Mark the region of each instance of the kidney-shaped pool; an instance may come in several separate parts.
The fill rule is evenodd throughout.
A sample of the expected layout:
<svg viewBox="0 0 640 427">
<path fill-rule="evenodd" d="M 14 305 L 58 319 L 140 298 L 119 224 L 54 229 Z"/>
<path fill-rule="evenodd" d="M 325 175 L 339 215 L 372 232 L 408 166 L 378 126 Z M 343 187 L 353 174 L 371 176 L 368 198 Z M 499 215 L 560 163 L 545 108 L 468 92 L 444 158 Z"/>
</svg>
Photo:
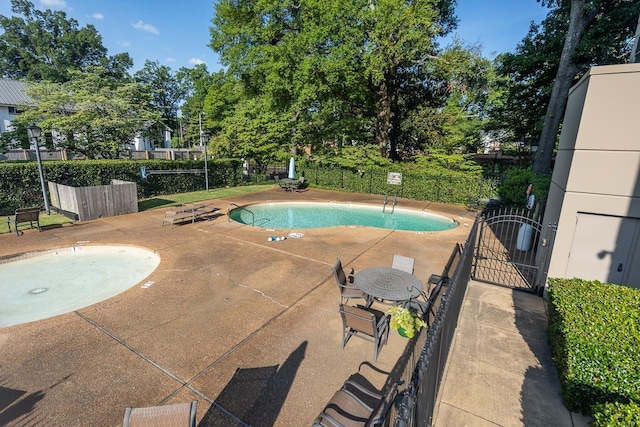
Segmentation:
<svg viewBox="0 0 640 427">
<path fill-rule="evenodd" d="M 112 297 L 140 282 L 155 270 L 160 262 L 160 256 L 149 250 L 132 246 L 76 246 L 31 253 L 17 257 L 0 260 L 0 328 L 43 319 L 70 312 L 85 307 Z"/>
<path fill-rule="evenodd" d="M 383 212 L 381 206 L 375 206 L 359 204 L 317 203 L 299 203 L 279 202 L 247 205 L 234 209 L 229 213 L 229 217 L 237 222 L 266 228 L 293 229 L 302 229 L 339 226 L 363 226 L 412 231 L 440 231 L 452 229 L 459 225 L 456 221 L 446 217 L 422 211 L 418 211 L 396 208 L 392 213 L 389 207 Z"/>
</svg>

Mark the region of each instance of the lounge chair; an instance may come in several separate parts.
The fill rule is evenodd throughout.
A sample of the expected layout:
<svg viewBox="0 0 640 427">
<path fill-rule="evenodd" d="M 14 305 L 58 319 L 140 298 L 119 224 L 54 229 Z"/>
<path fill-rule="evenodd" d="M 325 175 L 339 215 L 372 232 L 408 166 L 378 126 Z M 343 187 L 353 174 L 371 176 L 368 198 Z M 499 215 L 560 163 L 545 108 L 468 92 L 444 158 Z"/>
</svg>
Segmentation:
<svg viewBox="0 0 640 427">
<path fill-rule="evenodd" d="M 197 401 L 195 400 L 190 403 L 182 403 L 169 405 L 139 408 L 126 407 L 123 423 L 123 427 L 147 426 L 162 427 L 177 427 L 181 426 L 190 427 L 195 427 L 195 423 L 197 407 Z"/>
<path fill-rule="evenodd" d="M 392 268 L 404 271 L 412 275 L 414 270 L 414 265 L 415 259 L 407 257 L 400 255 L 394 254 L 392 265 Z"/>
<path fill-rule="evenodd" d="M 343 332 L 342 347 L 343 349 L 352 336 L 357 336 L 363 339 L 374 343 L 374 353 L 373 360 L 377 361 L 377 356 L 383 345 L 387 343 L 389 328 L 389 319 L 384 313 L 370 308 L 366 308 L 362 306 L 356 307 L 340 304 L 339 310 L 343 323 Z"/>
<path fill-rule="evenodd" d="M 290 184 L 289 187 L 289 191 L 300 191 L 304 188 L 305 184 L 305 177 L 303 176 L 301 176 L 298 181 Z"/>
<path fill-rule="evenodd" d="M 275 186 L 285 190 L 285 191 L 289 191 L 289 185 L 281 181 L 278 175 L 274 175 Z"/>
<path fill-rule="evenodd" d="M 347 277 L 339 258 L 336 259 L 332 268 L 336 282 L 340 290 L 341 304 L 347 303 L 349 299 L 353 298 L 366 300 L 366 307 L 372 306 L 373 298 L 355 286 L 354 281 L 354 275 L 353 268 Z"/>
<path fill-rule="evenodd" d="M 377 389 L 361 374 L 359 368 L 358 373 L 351 375 L 334 395 L 313 423 L 313 427 L 344 427 L 367 426 L 382 426 L 397 395 L 398 387 L 401 383 L 397 382 L 393 383 L 387 392 L 383 393 Z M 366 364 L 379 372 L 384 372 L 364 361 L 360 366 Z"/>
<path fill-rule="evenodd" d="M 171 210 L 165 212 L 161 225 L 162 227 L 166 223 L 171 224 L 171 229 L 175 223 L 190 221 L 192 223 L 199 219 L 210 219 L 211 215 L 219 211 L 220 209 L 209 204 L 186 204 Z"/>
</svg>

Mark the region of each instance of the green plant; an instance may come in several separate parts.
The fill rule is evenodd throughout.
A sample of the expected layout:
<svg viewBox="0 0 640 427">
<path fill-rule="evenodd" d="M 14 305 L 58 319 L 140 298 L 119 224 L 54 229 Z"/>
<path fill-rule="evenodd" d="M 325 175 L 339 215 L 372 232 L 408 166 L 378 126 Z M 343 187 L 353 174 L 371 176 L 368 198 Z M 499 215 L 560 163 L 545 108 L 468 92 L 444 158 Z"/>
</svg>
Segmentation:
<svg viewBox="0 0 640 427">
<path fill-rule="evenodd" d="M 551 175 L 537 175 L 529 169 L 511 168 L 505 172 L 505 176 L 498 190 L 503 204 L 510 207 L 525 207 L 527 200 L 526 192 L 529 185 L 532 184 L 532 194 L 534 194 L 539 204 L 547 199 L 551 183 Z"/>
<path fill-rule="evenodd" d="M 640 402 L 640 361 L 637 356 L 640 350 L 640 290 L 634 288 L 607 283 L 577 279 L 548 278 L 548 333 L 553 358 L 559 373 L 564 401 L 568 409 L 592 415 L 596 413 L 598 405 L 610 402 Z"/>
<path fill-rule="evenodd" d="M 426 327 L 426 322 L 420 318 L 416 312 L 407 308 L 400 306 L 393 306 L 387 311 L 387 315 L 390 315 L 390 327 L 396 330 L 403 329 L 406 337 L 411 338 L 424 327 Z"/>
</svg>

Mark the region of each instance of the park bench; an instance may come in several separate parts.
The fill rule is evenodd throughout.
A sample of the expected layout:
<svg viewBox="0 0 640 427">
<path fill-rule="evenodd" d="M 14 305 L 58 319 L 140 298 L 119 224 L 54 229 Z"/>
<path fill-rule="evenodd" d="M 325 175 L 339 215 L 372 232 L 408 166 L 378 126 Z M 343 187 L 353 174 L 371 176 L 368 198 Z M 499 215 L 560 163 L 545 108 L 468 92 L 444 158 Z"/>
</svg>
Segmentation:
<svg viewBox="0 0 640 427">
<path fill-rule="evenodd" d="M 8 215 L 7 220 L 9 232 L 11 232 L 12 223 L 17 236 L 24 233 L 19 229 L 19 225 L 29 223 L 30 228 L 34 228 L 34 222 L 39 232 L 41 230 L 39 222 L 40 207 L 31 207 L 29 208 L 20 208 L 16 209 L 13 217 Z"/>
</svg>

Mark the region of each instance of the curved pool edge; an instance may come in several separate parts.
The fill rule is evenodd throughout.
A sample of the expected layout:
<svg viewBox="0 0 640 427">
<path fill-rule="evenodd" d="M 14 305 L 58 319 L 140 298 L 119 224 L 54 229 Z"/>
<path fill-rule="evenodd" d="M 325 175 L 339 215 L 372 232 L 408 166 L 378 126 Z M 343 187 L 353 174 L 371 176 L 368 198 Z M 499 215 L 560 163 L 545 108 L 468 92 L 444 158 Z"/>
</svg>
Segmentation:
<svg viewBox="0 0 640 427">
<path fill-rule="evenodd" d="M 227 212 L 228 220 L 238 224 L 265 230 L 305 230 L 327 228 L 335 228 L 342 227 L 354 229 L 355 228 L 374 228 L 417 233 L 438 233 L 456 229 L 461 226 L 461 222 L 449 214 L 430 211 L 426 208 L 386 207 L 386 212 L 382 211 L 383 207 L 379 204 L 361 202 L 339 201 L 332 200 L 322 201 L 294 201 L 269 200 L 241 205 Z M 321 205 L 333 208 L 339 207 L 356 208 L 373 211 L 380 210 L 381 213 L 385 213 L 392 214 L 396 212 L 406 215 L 411 216 L 419 215 L 423 218 L 430 218 L 435 222 L 446 226 L 434 230 L 425 229 L 420 230 L 404 228 L 393 228 L 381 226 L 365 224 L 347 224 L 343 223 L 331 225 L 311 226 L 263 226 L 258 224 L 245 222 L 240 219 L 233 217 L 233 213 L 239 210 L 244 210 L 249 211 L 251 206 L 261 207 L 266 206 L 287 206 L 285 205 L 304 206 L 308 206 Z"/>
<path fill-rule="evenodd" d="M 94 244 L 80 244 L 42 249 L 0 257 L 0 268 L 6 280 L 4 284 L 0 282 L 0 291 L 4 297 L 0 304 L 0 329 L 44 320 L 64 315 L 96 305 L 126 292 L 149 279 L 160 266 L 162 259 L 157 251 L 141 245 L 98 243 Z"/>
<path fill-rule="evenodd" d="M 64 252 L 82 251 L 83 250 L 88 251 L 106 248 L 130 248 L 147 251 L 153 253 L 159 258 L 161 258 L 157 250 L 151 249 L 140 245 L 120 244 L 97 243 L 95 244 L 81 244 L 69 246 L 65 246 L 34 250 L 20 253 L 0 256 L 0 265 L 3 264 L 24 259 L 34 258 L 34 257 Z"/>
</svg>

